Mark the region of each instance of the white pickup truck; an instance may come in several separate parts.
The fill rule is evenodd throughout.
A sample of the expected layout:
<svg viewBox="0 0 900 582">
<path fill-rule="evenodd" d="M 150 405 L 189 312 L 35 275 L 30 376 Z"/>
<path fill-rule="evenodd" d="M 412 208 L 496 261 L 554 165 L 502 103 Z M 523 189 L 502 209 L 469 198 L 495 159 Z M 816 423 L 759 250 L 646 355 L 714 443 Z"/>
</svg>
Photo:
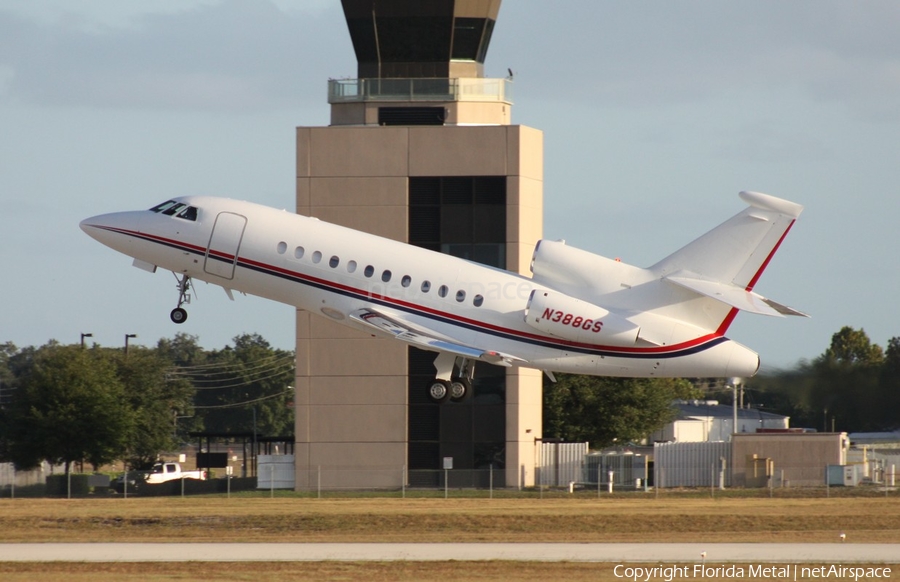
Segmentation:
<svg viewBox="0 0 900 582">
<path fill-rule="evenodd" d="M 187 479 L 194 479 L 203 480 L 207 479 L 206 472 L 202 470 L 188 471 L 183 471 L 179 463 L 173 462 L 159 462 L 154 464 L 150 472 L 145 474 L 145 482 L 149 484 L 158 484 L 174 480 Z"/>
</svg>

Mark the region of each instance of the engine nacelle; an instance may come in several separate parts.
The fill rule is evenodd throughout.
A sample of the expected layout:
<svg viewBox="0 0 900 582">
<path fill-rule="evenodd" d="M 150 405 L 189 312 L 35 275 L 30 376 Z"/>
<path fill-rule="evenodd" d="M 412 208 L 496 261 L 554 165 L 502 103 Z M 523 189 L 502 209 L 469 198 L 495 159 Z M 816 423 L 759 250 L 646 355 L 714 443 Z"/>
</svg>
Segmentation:
<svg viewBox="0 0 900 582">
<path fill-rule="evenodd" d="M 640 328 L 623 317 L 613 314 L 601 307 L 552 290 L 533 290 L 525 310 L 525 322 L 530 326 L 540 331 L 568 340 L 581 343 L 621 346 L 634 346 Z"/>
<path fill-rule="evenodd" d="M 531 264 L 533 281 L 578 297 L 588 292 L 592 296 L 619 291 L 625 286 L 634 286 L 647 279 L 647 274 L 642 269 L 567 245 L 561 241 L 540 240 L 534 252 Z"/>
</svg>

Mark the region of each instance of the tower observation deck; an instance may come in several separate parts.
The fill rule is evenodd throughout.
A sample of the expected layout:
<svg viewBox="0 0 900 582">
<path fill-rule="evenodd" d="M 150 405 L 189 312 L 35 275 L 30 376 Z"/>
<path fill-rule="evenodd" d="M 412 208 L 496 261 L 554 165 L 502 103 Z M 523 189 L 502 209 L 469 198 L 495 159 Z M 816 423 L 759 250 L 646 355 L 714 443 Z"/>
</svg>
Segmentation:
<svg viewBox="0 0 900 582">
<path fill-rule="evenodd" d="M 484 64 L 500 5 L 499 0 L 341 0 L 358 64 L 358 79 L 330 79 L 328 91 L 332 125 L 510 125 L 511 78 L 484 78 Z"/>
</svg>

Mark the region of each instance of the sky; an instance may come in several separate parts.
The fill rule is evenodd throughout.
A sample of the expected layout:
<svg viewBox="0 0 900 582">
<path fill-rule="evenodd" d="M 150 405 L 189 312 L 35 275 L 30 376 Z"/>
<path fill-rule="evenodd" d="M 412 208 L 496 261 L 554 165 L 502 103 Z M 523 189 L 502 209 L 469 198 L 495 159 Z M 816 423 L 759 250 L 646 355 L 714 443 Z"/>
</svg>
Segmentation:
<svg viewBox="0 0 900 582">
<path fill-rule="evenodd" d="M 734 2 L 707 1 L 504 0 L 484 67 L 489 78 L 515 73 L 513 123 L 541 129 L 544 136 L 544 237 L 646 267 L 743 209 L 739 190 L 761 191 L 803 204 L 806 209 L 756 287 L 758 293 L 811 314 L 810 319 L 739 315 L 728 335 L 760 353 L 765 370 L 788 368 L 822 354 L 841 326 L 861 328 L 879 345 L 900 334 L 898 231 L 900 196 L 900 4 L 892 0 L 857 2 L 818 0 Z M 131 267 L 131 260 L 91 240 L 77 227 L 82 218 L 113 211 L 148 208 L 171 197 L 194 194 L 226 196 L 293 210 L 295 191 L 294 139 L 296 127 L 328 125 L 327 79 L 356 76 L 356 63 L 339 0 L 0 0 L 0 342 L 39 346 L 52 339 L 75 344 L 85 332 L 100 346 L 123 346 L 125 334 L 138 334 L 130 343 L 150 346 L 179 332 L 194 334 L 207 349 L 220 349 L 242 333 L 259 333 L 275 347 L 294 349 L 293 308 L 258 298 L 238 296 L 233 304 L 220 288 L 199 282 L 187 323 L 176 327 L 167 316 L 177 301 L 176 279 L 168 272 L 149 273 Z"/>
</svg>

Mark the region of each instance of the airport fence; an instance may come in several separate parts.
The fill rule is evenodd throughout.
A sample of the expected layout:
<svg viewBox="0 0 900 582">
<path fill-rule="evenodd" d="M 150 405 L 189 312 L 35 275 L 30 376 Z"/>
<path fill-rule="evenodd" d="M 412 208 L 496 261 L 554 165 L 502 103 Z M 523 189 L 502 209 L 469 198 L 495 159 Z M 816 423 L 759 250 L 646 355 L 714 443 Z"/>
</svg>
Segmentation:
<svg viewBox="0 0 900 582">
<path fill-rule="evenodd" d="M 667 496 L 755 497 L 807 497 L 900 496 L 900 465 L 871 456 L 865 461 L 840 465 L 778 465 L 771 459 L 745 459 L 732 466 L 718 458 L 706 463 L 679 464 L 637 456 L 629 457 L 588 454 L 579 471 L 558 472 L 569 480 L 542 481 L 540 472 L 529 475 L 525 469 L 512 473 L 503 468 L 411 470 L 404 466 L 375 467 L 319 466 L 300 471 L 273 473 L 274 479 L 263 479 L 264 470 L 258 477 L 241 478 L 228 476 L 204 481 L 185 479 L 159 485 L 129 486 L 128 491 L 118 490 L 106 475 L 64 474 L 45 476 L 44 482 L 24 483 L 20 475 L 12 479 L 7 468 L 1 467 L 0 499 L 31 496 L 114 498 L 151 496 L 232 495 L 265 497 L 286 496 L 325 498 L 381 497 L 476 498 L 512 497 L 529 498 L 590 498 L 623 496 L 651 499 Z M 520 479 L 510 483 L 510 474 Z"/>
<path fill-rule="evenodd" d="M 15 496 L 17 488 L 20 495 L 28 495 L 43 494 L 47 479 L 63 471 L 62 466 L 54 466 L 44 461 L 39 467 L 29 470 L 16 470 L 14 463 L 0 463 L 0 495 L 6 497 Z"/>
</svg>

